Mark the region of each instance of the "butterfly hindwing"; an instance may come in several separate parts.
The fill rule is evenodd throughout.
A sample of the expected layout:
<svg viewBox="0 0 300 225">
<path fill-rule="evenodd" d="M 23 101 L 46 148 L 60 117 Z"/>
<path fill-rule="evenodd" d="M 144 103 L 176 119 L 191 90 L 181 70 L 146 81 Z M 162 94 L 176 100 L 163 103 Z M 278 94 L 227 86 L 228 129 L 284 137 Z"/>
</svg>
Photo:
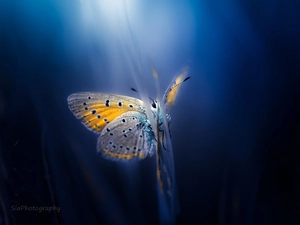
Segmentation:
<svg viewBox="0 0 300 225">
<path fill-rule="evenodd" d="M 108 158 L 113 159 L 122 159 L 129 160 L 134 157 L 139 156 L 139 158 L 144 158 L 149 155 L 152 156 L 155 143 L 154 134 L 152 130 L 151 126 L 147 118 L 146 114 L 139 112 L 135 111 L 131 111 L 123 114 L 115 119 L 105 127 L 105 128 L 101 133 L 98 139 L 98 143 L 97 148 L 98 152 L 102 152 L 102 154 Z"/>
<path fill-rule="evenodd" d="M 126 112 L 133 111 L 143 112 L 143 102 L 138 99 L 126 96 L 113 94 L 92 92 L 81 92 L 73 94 L 68 97 L 68 104 L 70 109 L 78 119 L 82 119 L 82 123 L 89 129 L 98 133 L 99 133 L 103 130 L 105 126 L 121 115 Z"/>
<path fill-rule="evenodd" d="M 181 85 L 187 78 L 187 76 L 189 68 L 187 65 L 173 80 L 165 92 L 163 100 L 164 104 L 167 107 L 171 108 L 173 105 L 175 101 L 179 90 Z"/>
</svg>

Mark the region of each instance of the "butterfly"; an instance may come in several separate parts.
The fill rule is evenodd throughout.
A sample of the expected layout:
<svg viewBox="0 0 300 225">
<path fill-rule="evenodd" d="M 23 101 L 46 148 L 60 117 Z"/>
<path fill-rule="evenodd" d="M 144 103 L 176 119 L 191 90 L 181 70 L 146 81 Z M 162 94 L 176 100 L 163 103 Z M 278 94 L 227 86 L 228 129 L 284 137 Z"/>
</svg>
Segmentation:
<svg viewBox="0 0 300 225">
<path fill-rule="evenodd" d="M 89 92 L 78 92 L 70 95 L 67 100 L 69 108 L 73 113 L 77 119 L 81 119 L 82 123 L 90 130 L 100 134 L 97 145 L 97 151 L 102 153 L 105 157 L 115 160 L 129 160 L 135 157 L 144 158 L 153 155 L 157 140 L 154 129 L 149 120 L 149 116 L 152 116 L 155 121 L 157 118 L 157 127 L 159 132 L 163 132 L 163 118 L 159 103 L 160 102 L 152 100 L 151 107 L 152 115 L 147 115 L 144 102 L 136 98 L 127 96 L 107 93 Z M 175 77 L 165 92 L 163 99 L 164 105 L 169 108 L 173 106 L 175 100 L 181 84 L 190 77 L 186 77 L 189 68 L 185 68 L 182 72 Z M 170 115 L 166 113 L 167 122 L 170 123 L 171 119 Z"/>
<path fill-rule="evenodd" d="M 166 166 L 162 167 L 161 159 L 162 157 L 162 149 L 166 149 L 163 142 L 166 138 L 165 133 L 169 134 L 171 117 L 168 113 L 173 106 L 179 90 L 183 82 L 189 79 L 187 76 L 189 67 L 187 65 L 173 80 L 166 90 L 162 98 L 163 108 L 158 100 L 151 100 L 150 105 L 150 114 L 148 108 L 149 104 L 139 99 L 127 96 L 115 94 L 94 92 L 82 92 L 71 94 L 67 99 L 69 108 L 74 115 L 78 119 L 90 130 L 99 134 L 97 145 L 97 152 L 102 154 L 105 157 L 112 160 L 130 160 L 134 158 L 144 159 L 145 157 L 150 156 L 156 151 L 157 155 L 157 174 L 161 190 L 163 193 L 163 184 L 162 171 L 167 172 Z M 151 71 L 156 79 L 158 76 L 153 66 Z M 167 182 L 170 183 L 169 177 Z"/>
</svg>

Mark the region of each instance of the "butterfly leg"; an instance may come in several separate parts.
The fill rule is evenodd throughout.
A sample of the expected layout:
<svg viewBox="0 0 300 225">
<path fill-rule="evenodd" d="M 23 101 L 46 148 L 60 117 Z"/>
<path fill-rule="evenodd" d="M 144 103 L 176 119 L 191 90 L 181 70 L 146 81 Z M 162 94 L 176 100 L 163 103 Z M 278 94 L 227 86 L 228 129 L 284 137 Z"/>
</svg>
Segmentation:
<svg viewBox="0 0 300 225">
<path fill-rule="evenodd" d="M 172 138 L 170 126 L 170 122 L 168 122 L 168 126 L 170 138 Z"/>
<path fill-rule="evenodd" d="M 163 130 L 159 132 L 162 132 L 162 139 L 161 139 L 162 141 L 162 145 L 165 151 L 166 150 L 167 150 L 164 144 L 164 136 L 165 134 Z"/>
</svg>

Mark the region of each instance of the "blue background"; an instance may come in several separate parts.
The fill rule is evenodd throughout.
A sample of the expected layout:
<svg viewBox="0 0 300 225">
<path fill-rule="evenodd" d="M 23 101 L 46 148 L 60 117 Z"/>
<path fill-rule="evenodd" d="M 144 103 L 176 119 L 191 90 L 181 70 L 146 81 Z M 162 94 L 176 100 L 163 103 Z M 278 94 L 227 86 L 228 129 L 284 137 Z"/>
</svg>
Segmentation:
<svg viewBox="0 0 300 225">
<path fill-rule="evenodd" d="M 5 0 L 0 2 L 0 74 L 0 224 L 157 224 L 159 220 L 155 163 L 155 157 L 124 163 L 111 162 L 96 154 L 97 135 L 87 130 L 70 112 L 67 105 L 67 96 L 75 92 L 84 91 L 110 92 L 138 97 L 130 88 L 144 85 L 151 97 L 155 98 L 156 92 L 148 60 L 152 60 L 159 74 L 161 89 L 165 89 L 176 74 L 186 64 L 190 65 L 189 79 L 182 87 L 172 112 L 171 128 L 180 212 L 176 218 L 177 224 L 299 224 L 300 196 L 300 106 L 299 102 L 300 48 L 300 32 L 299 3 L 295 1 L 240 1 L 236 0 L 216 1 L 140 1 L 128 0 L 125 5 L 119 1 L 64 1 L 52 0 L 36 1 L 32 0 L 16 2 Z M 60 207 L 60 212 L 15 211 L 12 206 L 55 206 Z M 142 68 L 144 84 L 137 84 L 133 78 L 139 64 Z"/>
</svg>

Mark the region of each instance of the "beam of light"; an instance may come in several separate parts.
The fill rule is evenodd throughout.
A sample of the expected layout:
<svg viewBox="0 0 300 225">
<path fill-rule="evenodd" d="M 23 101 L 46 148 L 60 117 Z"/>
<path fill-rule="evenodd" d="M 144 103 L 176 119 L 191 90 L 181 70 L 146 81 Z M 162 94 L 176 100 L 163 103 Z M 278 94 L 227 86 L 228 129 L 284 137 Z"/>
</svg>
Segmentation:
<svg viewBox="0 0 300 225">
<path fill-rule="evenodd" d="M 90 42 L 97 42 L 102 52 L 104 52 L 108 62 L 107 66 L 110 68 L 110 79 L 114 81 L 113 86 L 118 87 L 125 83 L 125 68 L 129 66 L 124 63 L 124 58 L 128 56 L 128 51 L 133 56 L 133 60 L 145 59 L 150 57 L 157 68 L 168 69 L 163 73 L 173 77 L 177 71 L 179 59 L 183 66 L 190 55 L 191 47 L 196 40 L 195 35 L 196 27 L 192 4 L 184 4 L 181 2 L 174 4 L 166 2 L 142 2 L 134 0 L 101 0 L 97 1 L 85 0 L 81 3 L 80 10 L 81 17 L 80 21 L 83 34 Z M 95 62 L 95 67 L 97 71 L 97 56 L 90 56 Z M 168 83 L 170 78 L 162 77 L 162 81 Z M 134 35 L 133 41 L 129 30 L 133 31 Z M 95 54 L 94 49 L 91 49 L 91 54 Z M 135 50 L 138 45 L 139 53 Z"/>
<path fill-rule="evenodd" d="M 104 0 L 102 1 L 86 1 L 82 3 L 82 13 L 83 25 L 90 38 L 101 45 L 101 49 L 105 49 L 105 56 L 108 60 L 109 74 L 106 78 L 111 79 L 111 83 L 109 91 L 124 94 L 120 89 L 126 87 L 126 83 L 131 74 L 143 102 L 148 102 L 148 96 L 154 96 L 154 93 L 146 94 L 150 89 L 155 90 L 153 83 L 152 77 L 142 71 L 143 61 L 147 56 L 164 66 L 175 67 L 174 59 L 178 57 L 178 52 L 184 48 L 189 49 L 188 45 L 192 43 L 194 25 L 190 5 L 178 4 L 174 9 L 167 3 L 154 2 L 139 4 L 134 0 Z M 171 184 L 165 188 L 171 193 L 169 196 L 166 190 L 165 194 L 158 193 L 159 213 L 161 223 L 173 221 L 178 208 L 177 203 L 172 149 L 170 139 L 165 142 L 169 153 L 159 154 L 163 162 L 161 167 L 161 171 L 165 171 L 173 179 L 169 179 Z M 146 104 L 147 115 L 152 115 L 150 108 Z M 165 79 L 168 83 L 173 77 L 174 73 L 170 72 L 171 77 Z M 181 63 L 185 63 L 184 51 L 183 50 Z M 146 62 L 144 69 L 149 71 L 149 66 Z M 151 125 L 154 119 L 150 116 Z M 162 73 L 162 78 L 167 74 Z M 103 76 L 98 77 L 103 81 Z M 164 182 L 168 183 L 167 177 Z M 168 130 L 167 131 L 167 137 L 169 137 Z M 160 93 L 157 97 L 160 99 Z M 95 64 L 97 68 L 97 62 Z"/>
<path fill-rule="evenodd" d="M 139 5 L 135 0 L 107 0 L 91 1 L 87 0 L 87 1 L 82 2 L 81 8 L 82 18 L 84 25 L 88 28 L 92 35 L 99 34 L 99 35 L 104 34 L 109 36 L 118 35 L 120 31 L 126 21 L 124 21 L 125 14 L 126 12 L 133 17 L 135 17 L 135 12 Z"/>
</svg>

